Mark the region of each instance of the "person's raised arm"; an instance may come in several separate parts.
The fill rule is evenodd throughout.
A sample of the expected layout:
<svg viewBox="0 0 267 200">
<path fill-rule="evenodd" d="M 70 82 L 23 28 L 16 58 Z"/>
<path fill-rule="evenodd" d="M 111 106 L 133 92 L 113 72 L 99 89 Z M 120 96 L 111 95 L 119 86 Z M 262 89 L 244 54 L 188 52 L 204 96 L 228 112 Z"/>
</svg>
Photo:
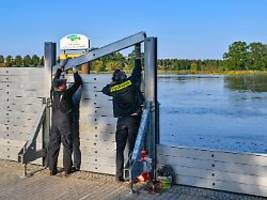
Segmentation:
<svg viewBox="0 0 267 200">
<path fill-rule="evenodd" d="M 141 78 L 142 73 L 141 60 L 142 59 L 137 59 L 136 57 L 135 62 L 135 66 L 133 70 L 132 75 L 133 76 L 137 78 Z"/>
<path fill-rule="evenodd" d="M 135 62 L 135 66 L 133 70 L 132 74 L 130 78 L 138 88 L 141 84 L 142 71 L 141 64 L 141 59 L 136 59 Z"/>
<path fill-rule="evenodd" d="M 68 93 L 72 96 L 82 84 L 82 80 L 76 69 L 73 70 L 74 74 L 73 73 L 74 77 L 74 83 L 68 90 L 67 88 L 67 93 Z"/>
<path fill-rule="evenodd" d="M 62 70 L 60 67 L 58 70 L 57 68 L 56 74 L 55 72 L 54 78 L 52 82 L 52 84 L 50 90 L 50 97 L 52 97 L 54 90 L 55 92 L 56 80 L 58 80 L 59 79 L 62 72 Z"/>
<path fill-rule="evenodd" d="M 106 95 L 111 96 L 110 87 L 109 83 L 108 85 L 107 85 L 103 88 L 101 92 L 105 94 Z"/>
<path fill-rule="evenodd" d="M 134 68 L 132 72 L 131 78 L 135 83 L 139 85 L 140 84 L 141 84 L 142 69 L 141 58 L 141 52 L 140 47 L 141 49 L 140 45 L 136 45 L 135 50 L 136 55 L 135 60 L 135 64 Z"/>
<path fill-rule="evenodd" d="M 64 61 L 60 63 L 60 65 L 55 74 L 54 77 L 52 84 L 52 89 L 54 86 L 56 78 L 57 79 L 59 79 L 61 74 L 64 70 L 66 63 L 67 65 L 68 59 L 67 59 L 65 60 Z"/>
</svg>

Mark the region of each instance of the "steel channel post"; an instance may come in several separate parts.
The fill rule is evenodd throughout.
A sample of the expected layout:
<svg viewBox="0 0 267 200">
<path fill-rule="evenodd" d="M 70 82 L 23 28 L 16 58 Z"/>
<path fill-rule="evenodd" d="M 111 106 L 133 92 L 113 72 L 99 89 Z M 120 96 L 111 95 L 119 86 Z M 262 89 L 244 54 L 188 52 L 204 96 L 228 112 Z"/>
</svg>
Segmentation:
<svg viewBox="0 0 267 200">
<path fill-rule="evenodd" d="M 144 60 L 145 64 L 144 71 L 145 92 L 145 96 L 146 102 L 147 102 L 151 104 L 151 117 L 151 125 L 150 134 L 147 135 L 147 148 L 149 152 L 149 155 L 152 159 L 152 179 L 154 179 L 155 181 L 156 175 L 156 143 L 158 136 L 157 137 L 158 131 L 158 123 L 157 118 L 158 120 L 157 113 L 157 79 L 157 38 L 153 37 L 150 37 L 145 39 L 144 46 L 145 56 Z"/>
<path fill-rule="evenodd" d="M 50 91 L 52 83 L 52 68 L 55 64 L 56 66 L 56 43 L 52 42 L 45 42 L 44 47 L 44 66 L 46 78 L 45 77 L 46 84 L 45 82 L 46 88 L 46 93 L 47 97 L 50 97 Z M 50 110 L 49 106 L 50 102 L 50 99 L 47 99 L 46 104 L 46 109 L 45 120 L 43 126 L 42 145 L 42 149 L 43 149 L 47 150 L 48 146 L 49 139 L 50 125 Z M 46 163 L 46 159 L 44 157 L 43 159 L 43 165 L 47 164 Z"/>
</svg>

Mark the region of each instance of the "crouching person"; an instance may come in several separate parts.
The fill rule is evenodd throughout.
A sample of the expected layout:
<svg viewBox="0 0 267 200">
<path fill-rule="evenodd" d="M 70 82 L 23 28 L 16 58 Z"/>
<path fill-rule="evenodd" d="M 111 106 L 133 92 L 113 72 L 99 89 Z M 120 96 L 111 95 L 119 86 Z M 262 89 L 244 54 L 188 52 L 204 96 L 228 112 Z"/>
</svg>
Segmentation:
<svg viewBox="0 0 267 200">
<path fill-rule="evenodd" d="M 127 78 L 127 77 L 124 71 L 120 69 L 115 69 L 113 73 L 112 82 L 104 87 L 101 91 L 105 94 L 113 97 L 113 114 L 115 118 L 118 118 L 116 130 L 116 134 L 115 138 L 116 142 L 116 181 L 124 181 L 123 166 L 124 168 L 124 150 L 128 139 L 129 152 L 128 155 L 130 155 L 134 148 L 135 142 L 139 127 L 141 119 L 142 110 L 142 106 L 144 98 L 142 94 L 140 89 L 141 83 L 141 71 L 142 73 L 141 64 L 141 55 L 137 55 L 135 62 L 135 68 L 134 68 L 131 76 Z"/>
<path fill-rule="evenodd" d="M 81 84 L 81 78 L 76 71 L 74 74 L 74 83 L 68 90 L 66 84 L 66 79 L 61 79 L 60 76 L 64 69 L 66 62 L 64 62 L 61 68 L 57 70 L 53 83 L 51 91 L 52 103 L 52 126 L 50 134 L 49 142 L 48 155 L 48 163 L 51 176 L 57 174 L 57 161 L 60 149 L 60 145 L 62 141 L 63 147 L 63 161 L 64 175 L 68 175 L 71 171 L 72 165 L 71 153 L 72 154 L 72 144 L 71 119 L 71 113 L 73 108 L 72 101 L 72 97 Z"/>
</svg>

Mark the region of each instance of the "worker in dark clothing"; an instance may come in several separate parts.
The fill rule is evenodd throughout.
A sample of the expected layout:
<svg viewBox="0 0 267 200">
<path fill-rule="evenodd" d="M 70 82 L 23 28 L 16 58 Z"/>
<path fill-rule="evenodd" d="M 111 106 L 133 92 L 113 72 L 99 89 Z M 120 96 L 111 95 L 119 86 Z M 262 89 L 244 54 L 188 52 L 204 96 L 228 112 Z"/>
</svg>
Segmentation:
<svg viewBox="0 0 267 200">
<path fill-rule="evenodd" d="M 80 86 L 74 94 L 72 98 L 73 105 L 72 116 L 72 124 L 71 129 L 72 127 L 73 146 L 73 167 L 78 171 L 80 170 L 81 160 L 80 142 L 79 131 L 79 117 L 80 111 L 79 113 L 81 94 L 82 90 L 82 86 Z"/>
<path fill-rule="evenodd" d="M 59 153 L 61 141 L 63 145 L 63 159 L 64 175 L 67 175 L 71 172 L 72 164 L 71 156 L 72 152 L 72 145 L 71 122 L 71 113 L 73 108 L 72 101 L 72 96 L 80 86 L 82 81 L 80 77 L 76 71 L 74 74 L 74 84 L 67 90 L 66 83 L 66 79 L 61 79 L 60 76 L 63 71 L 64 71 L 64 67 L 67 62 L 64 62 L 61 68 L 57 70 L 53 83 L 51 91 L 52 103 L 52 126 L 49 141 L 48 158 L 48 162 L 50 171 L 50 175 L 55 175 L 57 172 L 57 161 Z"/>
<path fill-rule="evenodd" d="M 115 69 L 113 73 L 112 82 L 104 87 L 101 91 L 105 94 L 113 97 L 113 114 L 115 118 L 118 118 L 116 130 L 116 134 L 115 138 L 116 142 L 116 181 L 124 181 L 123 175 L 124 155 L 124 150 L 128 139 L 129 150 L 128 155 L 130 155 L 134 148 L 136 138 L 141 120 L 142 106 L 144 99 L 143 95 L 140 90 L 141 82 L 142 69 L 141 68 L 141 55 L 136 55 L 135 64 L 135 68 L 134 68 L 131 76 L 127 78 L 127 77 L 124 71 L 120 69 Z"/>
</svg>

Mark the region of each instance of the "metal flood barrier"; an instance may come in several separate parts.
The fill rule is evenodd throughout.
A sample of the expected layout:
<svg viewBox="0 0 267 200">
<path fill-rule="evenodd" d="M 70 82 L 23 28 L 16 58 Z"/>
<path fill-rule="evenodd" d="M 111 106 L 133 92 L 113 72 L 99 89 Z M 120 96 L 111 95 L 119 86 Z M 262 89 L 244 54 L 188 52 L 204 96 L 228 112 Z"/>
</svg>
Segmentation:
<svg viewBox="0 0 267 200">
<path fill-rule="evenodd" d="M 153 179 L 156 179 L 156 167 L 160 165 L 171 165 L 175 171 L 177 184 L 208 188 L 267 197 L 267 154 L 259 154 L 228 152 L 205 149 L 196 149 L 188 147 L 170 146 L 160 144 L 159 132 L 159 107 L 157 101 L 157 72 L 156 68 L 157 54 L 157 37 L 146 37 L 144 31 L 136 34 L 100 48 L 93 50 L 82 56 L 69 61 L 66 68 L 92 61 L 101 57 L 132 46 L 139 46 L 144 42 L 144 83 L 145 105 L 140 127 L 128 170 L 130 179 L 134 180 L 142 170 L 142 164 L 140 160 L 140 153 L 142 149 L 147 149 L 153 162 Z M 45 165 L 50 124 L 50 113 L 49 92 L 51 85 L 51 79 L 52 69 L 56 69 L 56 43 L 45 43 L 45 68 L 0 68 L 0 149 L 0 159 L 17 160 L 25 165 L 30 162 Z M 105 84 L 110 83 L 111 75 L 104 75 L 90 74 L 81 76 L 84 83 L 80 108 L 80 130 L 82 161 L 81 169 L 87 171 L 115 175 L 115 130 L 116 120 L 112 115 L 112 105 L 111 98 L 99 92 Z M 58 164 L 62 166 L 62 155 L 60 155 Z"/>
<path fill-rule="evenodd" d="M 1 147 L 6 150 L 0 154 L 0 159 L 17 160 L 26 166 L 30 162 L 46 165 L 46 158 L 50 127 L 51 116 L 50 115 L 49 90 L 51 86 L 51 79 L 53 71 L 57 70 L 56 59 L 56 43 L 48 42 L 45 45 L 45 64 L 44 68 L 6 68 L 0 71 L 1 75 L 1 90 L 10 92 L 11 100 L 6 100 L 4 106 L 1 106 L 1 110 L 4 110 L 1 125 L 5 131 L 1 134 Z M 100 92 L 103 87 L 111 81 L 111 75 L 105 75 L 90 74 L 88 75 L 81 75 L 83 80 L 82 94 L 80 106 L 80 145 L 82 156 L 82 161 L 81 170 L 114 175 L 115 173 L 115 132 L 116 120 L 113 116 L 112 109 L 112 99 Z M 144 53 L 145 57 L 144 70 L 144 89 L 145 100 L 153 107 L 148 111 L 155 114 L 156 90 L 156 38 L 152 37 L 146 37 L 145 32 L 141 32 L 97 49 L 90 51 L 86 54 L 80 57 L 69 60 L 65 68 L 66 70 L 71 67 L 86 63 L 132 46 L 137 50 L 141 51 L 140 45 L 144 42 Z M 148 142 L 149 152 L 151 157 L 156 158 L 155 153 L 155 142 Z M 11 79 L 12 76 L 12 82 L 9 83 L 12 87 L 3 82 L 5 78 Z M 62 155 L 59 155 L 59 166 L 62 166 Z M 15 98 L 21 91 L 20 102 Z M 152 118 L 152 124 L 156 125 L 156 118 Z M 147 141 L 153 140 L 154 136 L 151 135 Z M 141 145 L 139 151 L 145 147 Z M 149 130 L 156 131 L 155 127 Z M 29 95 L 26 95 L 26 91 L 29 91 Z M 6 99 L 1 94 L 1 98 Z M 32 116 L 31 121 L 28 116 Z M 18 112 L 19 107 L 22 111 Z M 21 88 L 17 90 L 16 86 Z M 156 165 L 154 161 L 154 170 Z M 11 106 L 14 110 L 10 110 Z"/>
<path fill-rule="evenodd" d="M 44 97 L 46 97 L 47 83 L 44 72 L 44 68 L 0 68 L 0 94 L 1 92 L 0 101 L 0 149 L 1 147 L 0 156 L 1 159 L 16 160 L 18 159 L 18 154 L 27 140 L 34 140 L 36 145 L 33 146 L 43 149 L 42 138 L 32 138 L 32 133 L 37 129 L 37 125 L 40 118 L 45 107 Z M 42 126 L 40 126 L 39 131 L 48 131 Z M 37 163 L 41 163 L 38 159 Z"/>
<path fill-rule="evenodd" d="M 222 151 L 217 150 L 201 149 L 187 147 L 171 146 L 159 144 L 158 147 L 158 164 L 167 164 L 172 166 L 176 174 L 176 183 L 179 184 L 213 189 L 253 195 L 267 197 L 267 155 L 265 154 L 242 153 Z"/>
</svg>

